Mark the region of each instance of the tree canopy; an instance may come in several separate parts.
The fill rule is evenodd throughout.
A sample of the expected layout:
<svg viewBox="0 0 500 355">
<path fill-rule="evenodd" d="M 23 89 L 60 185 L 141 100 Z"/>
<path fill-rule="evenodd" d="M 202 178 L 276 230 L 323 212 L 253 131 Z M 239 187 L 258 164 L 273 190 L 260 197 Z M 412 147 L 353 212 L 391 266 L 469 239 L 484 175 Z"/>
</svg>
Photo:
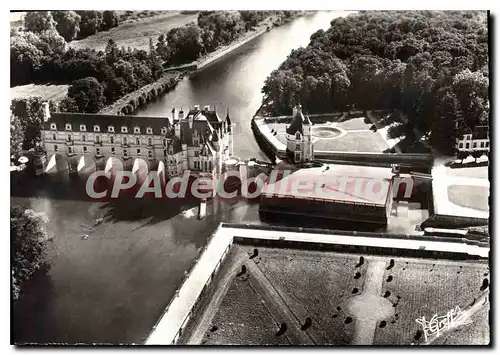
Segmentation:
<svg viewBox="0 0 500 355">
<path fill-rule="evenodd" d="M 12 206 L 10 214 L 12 271 L 13 298 L 17 299 L 24 283 L 33 276 L 36 271 L 41 269 L 45 264 L 47 237 L 45 226 L 48 220 L 46 216 L 20 206 Z"/>
<path fill-rule="evenodd" d="M 448 153 L 452 152 L 455 135 L 463 130 L 487 121 L 489 113 L 488 42 L 486 13 L 477 11 L 362 11 L 356 15 L 334 19 L 327 31 L 320 30 L 313 34 L 307 47 L 293 50 L 286 60 L 266 80 L 262 90 L 268 99 L 275 114 L 290 113 L 293 105 L 300 102 L 309 113 L 344 110 L 348 108 L 366 109 L 396 109 L 405 114 L 413 125 L 424 133 L 432 133 L 432 140 L 441 151 Z M 459 130 L 455 133 L 455 121 L 459 119 Z"/>
</svg>

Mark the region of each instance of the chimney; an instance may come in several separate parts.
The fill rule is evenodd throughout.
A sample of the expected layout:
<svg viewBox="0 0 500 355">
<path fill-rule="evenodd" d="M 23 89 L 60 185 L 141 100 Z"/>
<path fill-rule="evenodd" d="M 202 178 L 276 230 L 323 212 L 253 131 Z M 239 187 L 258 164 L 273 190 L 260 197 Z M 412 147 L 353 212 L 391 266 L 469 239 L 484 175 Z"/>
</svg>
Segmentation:
<svg viewBox="0 0 500 355">
<path fill-rule="evenodd" d="M 302 113 L 302 107 L 300 103 L 297 107 L 297 111 L 298 113 Z"/>
<path fill-rule="evenodd" d="M 292 114 L 294 118 L 296 116 L 298 111 L 297 106 L 294 106 L 293 109 L 293 114 Z"/>
<path fill-rule="evenodd" d="M 206 112 L 210 111 L 210 107 L 211 106 L 207 105 L 205 106 L 204 107 L 204 111 Z"/>
<path fill-rule="evenodd" d="M 181 120 L 184 118 L 184 112 L 181 107 L 181 111 L 180 109 L 178 116 L 178 119 Z"/>
<path fill-rule="evenodd" d="M 198 111 L 200 110 L 200 106 L 198 105 L 194 105 L 193 110 Z"/>
<path fill-rule="evenodd" d="M 176 113 L 175 106 L 172 110 L 172 120 L 175 120 L 176 119 L 175 115 Z"/>
</svg>

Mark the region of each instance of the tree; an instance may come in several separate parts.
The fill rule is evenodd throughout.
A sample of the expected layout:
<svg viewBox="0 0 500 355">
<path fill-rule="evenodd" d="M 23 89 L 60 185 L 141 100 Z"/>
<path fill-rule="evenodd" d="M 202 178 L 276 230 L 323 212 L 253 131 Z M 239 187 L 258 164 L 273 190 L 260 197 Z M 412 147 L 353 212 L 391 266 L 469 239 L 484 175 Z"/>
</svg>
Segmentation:
<svg viewBox="0 0 500 355">
<path fill-rule="evenodd" d="M 455 121 L 459 116 L 458 102 L 456 96 L 447 87 L 437 92 L 438 99 L 437 100 L 438 104 L 431 129 L 430 142 L 437 150 L 446 155 L 452 155 L 455 148 L 455 141 L 456 137 L 455 126 Z"/>
<path fill-rule="evenodd" d="M 44 101 L 39 97 L 31 97 L 33 98 L 21 99 L 14 99 L 11 103 L 11 113 L 15 116 L 19 118 L 21 125 L 22 133 L 24 137 L 22 147 L 25 151 L 35 147 L 41 140 L 40 133 L 42 124 L 44 120 Z"/>
<path fill-rule="evenodd" d="M 16 115 L 11 114 L 10 121 L 10 154 L 17 157 L 20 153 L 22 149 L 22 144 L 24 140 L 24 131 L 22 126 L 21 121 Z"/>
<path fill-rule="evenodd" d="M 49 30 L 41 32 L 39 36 L 40 40 L 47 45 L 48 51 L 47 55 L 52 56 L 55 54 L 64 54 L 66 47 L 66 42 L 64 38 L 55 30 Z"/>
<path fill-rule="evenodd" d="M 102 15 L 102 25 L 101 29 L 104 30 L 108 30 L 119 25 L 119 15 L 114 11 L 104 11 Z"/>
<path fill-rule="evenodd" d="M 98 11 L 76 11 L 77 14 L 81 16 L 80 27 L 80 39 L 94 34 L 98 32 L 101 28 L 103 20 L 102 12 Z"/>
<path fill-rule="evenodd" d="M 70 97 L 66 97 L 59 102 L 58 110 L 61 112 L 78 112 L 79 108 L 77 104 L 75 99 Z"/>
<path fill-rule="evenodd" d="M 73 98 L 75 102 L 78 107 L 78 112 L 84 112 L 95 113 L 99 111 L 104 105 L 105 101 L 104 93 L 104 89 L 95 77 L 87 77 L 74 81 L 72 85 L 68 90 L 68 97 Z"/>
<path fill-rule="evenodd" d="M 104 94 L 106 98 L 108 103 L 111 103 L 127 94 L 129 91 L 129 87 L 127 83 L 123 78 L 119 77 L 112 80 L 108 83 L 104 92 Z"/>
<path fill-rule="evenodd" d="M 40 40 L 38 36 L 30 32 L 26 33 L 20 33 L 18 36 L 10 37 L 10 48 L 11 78 L 10 76 L 11 86 L 16 85 L 20 85 L 32 82 L 36 71 L 41 67 L 44 57 L 43 51 L 39 48 Z"/>
<path fill-rule="evenodd" d="M 117 45 L 115 41 L 111 38 L 110 38 L 106 46 L 105 51 L 107 63 L 110 65 L 112 65 L 118 61 L 119 57 L 119 50 Z"/>
<path fill-rule="evenodd" d="M 463 160 L 469 156 L 469 152 L 465 151 L 458 151 L 457 154 L 457 159 L 460 159 L 462 163 L 463 161 Z"/>
<path fill-rule="evenodd" d="M 48 220 L 44 214 L 37 213 L 32 210 L 19 206 L 12 206 L 10 214 L 11 247 L 12 269 L 13 297 L 14 299 L 18 298 L 22 287 L 25 282 L 33 276 L 35 272 L 46 265 L 46 249 L 48 240 L 45 226 Z"/>
<path fill-rule="evenodd" d="M 156 46 L 156 51 L 157 53 L 163 60 L 168 62 L 170 60 L 170 56 L 171 52 L 166 42 L 166 36 L 162 34 L 162 35 L 159 36 L 157 45 Z"/>
<path fill-rule="evenodd" d="M 471 72 L 468 68 L 455 75 L 453 79 L 453 90 L 458 99 L 459 104 L 462 111 L 466 126 L 472 128 L 488 120 L 489 112 L 488 92 L 489 88 L 489 82 L 488 77 L 484 76 L 481 72 Z"/>
<path fill-rule="evenodd" d="M 203 47 L 202 36 L 201 38 L 202 30 L 196 24 L 188 24 L 187 26 L 170 30 L 167 35 L 167 41 L 172 51 L 172 55 L 171 60 L 173 64 L 179 64 L 191 62 L 198 59 Z"/>
<path fill-rule="evenodd" d="M 57 22 L 56 29 L 61 36 L 68 42 L 72 41 L 74 39 L 78 36 L 80 29 L 79 24 L 80 26 L 81 16 L 74 11 L 52 11 L 53 18 Z"/>
<path fill-rule="evenodd" d="M 472 152 L 472 155 L 476 162 L 477 162 L 477 159 L 481 157 L 484 153 L 484 151 L 481 151 L 477 150 Z"/>
<path fill-rule="evenodd" d="M 26 15 L 24 20 L 25 22 L 25 26 L 26 30 L 32 32 L 36 33 L 45 31 L 50 30 L 55 30 L 56 24 L 54 20 L 50 11 L 29 11 Z"/>
</svg>

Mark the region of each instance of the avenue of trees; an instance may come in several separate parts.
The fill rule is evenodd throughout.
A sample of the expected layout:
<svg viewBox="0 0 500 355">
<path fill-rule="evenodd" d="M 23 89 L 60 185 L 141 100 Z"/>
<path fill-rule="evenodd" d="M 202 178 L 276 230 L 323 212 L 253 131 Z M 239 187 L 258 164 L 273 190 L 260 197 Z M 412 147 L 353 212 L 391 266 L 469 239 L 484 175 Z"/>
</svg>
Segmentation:
<svg viewBox="0 0 500 355">
<path fill-rule="evenodd" d="M 12 269 L 11 268 L 12 278 L 12 296 L 15 301 L 18 298 L 24 283 L 28 280 L 39 270 L 43 270 L 47 266 L 45 259 L 48 239 L 45 227 L 48 218 L 43 214 L 38 213 L 20 206 L 12 206 L 10 211 L 11 245 Z"/>
<path fill-rule="evenodd" d="M 486 12 L 464 11 L 364 11 L 354 16 L 334 19 L 327 31 L 320 30 L 313 34 L 309 46 L 292 51 L 288 58 L 266 80 L 262 91 L 272 103 L 273 114 L 290 113 L 294 104 L 300 102 L 307 111 L 311 113 L 356 109 L 396 109 L 407 116 L 411 125 L 430 137 L 430 144 L 443 153 L 452 153 L 456 134 L 487 122 L 489 114 L 488 30 Z M 408 128 L 399 123 L 390 128 L 391 136 L 402 136 Z M 455 130 L 455 125 L 458 120 L 460 130 Z"/>
</svg>

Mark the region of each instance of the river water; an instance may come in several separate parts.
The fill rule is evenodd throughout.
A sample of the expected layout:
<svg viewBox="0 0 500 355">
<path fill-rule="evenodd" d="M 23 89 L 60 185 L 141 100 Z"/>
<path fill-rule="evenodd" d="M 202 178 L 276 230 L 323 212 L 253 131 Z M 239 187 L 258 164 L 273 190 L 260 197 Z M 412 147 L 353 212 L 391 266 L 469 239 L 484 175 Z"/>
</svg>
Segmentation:
<svg viewBox="0 0 500 355">
<path fill-rule="evenodd" d="M 72 179 L 65 173 L 57 173 L 11 186 L 11 203 L 23 205 L 47 214 L 50 219 L 47 228 L 52 241 L 49 245 L 48 258 L 50 269 L 47 275 L 37 277 L 27 284 L 23 296 L 14 304 L 14 341 L 44 343 L 139 343 L 143 342 L 184 277 L 186 271 L 192 266 L 213 231 L 221 221 L 258 221 L 258 206 L 239 201 L 207 206 L 207 217 L 201 221 L 196 218 L 197 209 L 193 205 L 147 199 L 126 199 L 111 203 L 91 202 L 82 197 L 84 175 Z M 265 79 L 286 57 L 292 49 L 308 44 L 310 35 L 321 28 L 326 29 L 334 17 L 345 16 L 346 12 L 319 12 L 295 20 L 260 36 L 218 61 L 181 81 L 176 89 L 139 110 L 136 115 L 164 116 L 170 114 L 173 107 L 186 109 L 193 105 L 216 105 L 221 114 L 225 114 L 228 107 L 235 126 L 235 154 L 243 158 L 255 157 L 265 159 L 253 137 L 249 121 L 262 102 L 261 88 Z M 102 218 L 105 222 L 95 225 L 95 221 Z"/>
</svg>

